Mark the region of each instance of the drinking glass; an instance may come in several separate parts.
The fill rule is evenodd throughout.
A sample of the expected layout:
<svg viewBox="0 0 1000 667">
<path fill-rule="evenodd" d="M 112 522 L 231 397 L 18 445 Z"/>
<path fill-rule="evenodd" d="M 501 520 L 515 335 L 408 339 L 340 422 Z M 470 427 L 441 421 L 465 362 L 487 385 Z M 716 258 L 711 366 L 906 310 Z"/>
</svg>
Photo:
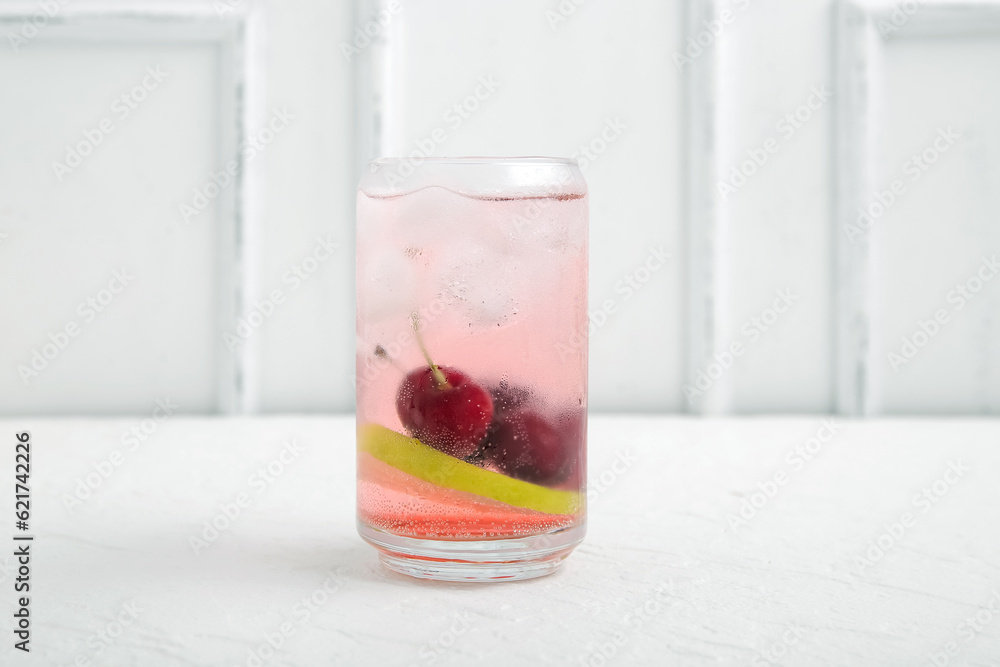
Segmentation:
<svg viewBox="0 0 1000 667">
<path fill-rule="evenodd" d="M 357 195 L 357 507 L 359 532 L 389 569 L 416 577 L 455 581 L 523 580 L 553 572 L 584 537 L 585 515 L 588 330 L 588 192 L 575 160 L 526 157 L 496 158 L 376 159 L 365 168 Z"/>
</svg>

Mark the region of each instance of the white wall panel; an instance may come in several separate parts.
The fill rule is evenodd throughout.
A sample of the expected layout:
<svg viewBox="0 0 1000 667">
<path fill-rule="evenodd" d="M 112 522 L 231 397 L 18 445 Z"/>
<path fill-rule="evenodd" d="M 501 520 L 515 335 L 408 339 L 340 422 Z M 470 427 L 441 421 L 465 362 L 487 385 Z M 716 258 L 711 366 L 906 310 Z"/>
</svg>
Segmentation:
<svg viewBox="0 0 1000 667">
<path fill-rule="evenodd" d="M 1000 410 L 997 392 L 1000 374 L 1000 268 L 983 267 L 983 276 L 998 277 L 978 284 L 984 256 L 1000 262 L 1000 128 L 995 120 L 1000 117 L 1000 35 L 977 39 L 931 38 L 888 44 L 885 55 L 885 83 L 886 123 L 880 171 L 883 183 L 899 179 L 907 188 L 873 227 L 873 261 L 879 264 L 880 312 L 871 363 L 881 366 L 882 388 L 873 399 L 873 412 L 984 412 Z M 948 318 L 940 327 L 919 325 L 941 309 Z M 908 358 L 902 338 L 915 345 L 914 357 Z M 918 347 L 925 327 L 933 332 L 925 346 Z M 956 287 L 969 283 L 964 294 Z M 900 355 L 890 362 L 889 352 Z M 919 165 L 912 156 L 922 156 Z"/>
<path fill-rule="evenodd" d="M 711 119 L 710 140 L 700 142 L 689 156 L 691 168 L 703 174 L 689 222 L 694 236 L 711 229 L 712 241 L 692 250 L 692 261 L 705 267 L 698 279 L 708 282 L 708 288 L 691 285 L 692 294 L 703 300 L 703 323 L 693 320 L 691 362 L 686 378 L 688 411 L 714 414 L 828 410 L 832 407 L 833 378 L 829 144 L 833 85 L 829 68 L 830 5 L 825 1 L 812 0 L 792 3 L 756 2 L 689 2 L 695 14 L 688 22 L 688 37 L 705 45 L 691 52 L 694 102 L 688 121 L 688 134 L 695 134 L 705 118 Z M 792 302 L 782 314 L 770 310 L 781 292 Z M 739 354 L 729 352 L 734 344 Z"/>
<path fill-rule="evenodd" d="M 155 21 L 91 22 L 70 14 L 51 24 L 18 50 L 0 48 L 0 75 L 4 101 L 0 108 L 0 297 L 4 313 L 0 339 L 0 411 L 10 414 L 41 412 L 148 412 L 157 398 L 169 398 L 188 412 L 224 410 L 233 399 L 233 365 L 220 362 L 219 312 L 232 311 L 233 270 L 231 199 L 223 195 L 190 225 L 184 225 L 177 208 L 216 166 L 232 132 L 222 125 L 221 111 L 236 93 L 231 85 L 233 33 L 216 20 L 207 30 L 188 31 L 172 18 L 163 33 Z M 68 145 L 88 154 L 71 173 L 54 174 L 53 162 L 66 162 Z M 118 294 L 103 291 L 117 270 L 131 277 Z M 89 298 L 108 301 L 104 306 L 80 306 Z M 52 358 L 31 365 L 35 350 Z M 64 340 L 61 333 L 68 325 L 79 334 Z M 24 381 L 19 367 L 40 371 Z M 159 70 L 161 82 L 147 73 Z"/>
<path fill-rule="evenodd" d="M 995 5 L 959 6 L 924 4 L 919 11 L 894 16 L 880 5 L 844 8 L 844 92 L 850 99 L 843 110 L 842 136 L 848 146 L 839 170 L 844 187 L 837 224 L 845 260 L 840 272 L 860 277 L 846 302 L 843 320 L 859 325 L 853 354 L 860 372 L 847 375 L 846 405 L 866 413 L 986 413 L 1000 411 L 998 360 L 1000 356 L 1000 281 L 985 280 L 999 274 L 992 261 L 1000 249 L 1000 202 L 998 198 L 1000 139 L 995 120 L 1000 110 L 1000 13 Z"/>
<path fill-rule="evenodd" d="M 830 10 L 825 2 L 801 1 L 793 3 L 754 3 L 742 10 L 734 3 L 734 13 L 739 12 L 728 40 L 723 43 L 720 89 L 725 91 L 720 123 L 729 126 L 731 135 L 720 141 L 720 180 L 731 180 L 733 167 L 748 173 L 746 184 L 722 203 L 728 231 L 728 255 L 717 259 L 729 266 L 730 289 L 726 315 L 728 339 L 745 342 L 747 352 L 734 365 L 731 376 L 733 412 L 825 412 L 832 408 L 832 363 L 831 244 L 829 144 L 833 86 L 828 65 Z M 770 324 L 770 311 L 781 290 L 794 302 Z M 754 173 L 744 167 L 747 159 L 760 159 L 762 149 L 769 155 Z"/>
<path fill-rule="evenodd" d="M 28 189 L 9 202 L 7 251 L 20 236 L 39 244 L 46 224 L 60 241 L 58 248 L 47 247 L 35 271 L 56 277 L 70 274 L 56 267 L 84 265 L 90 261 L 74 252 L 74 236 L 116 231 L 99 261 L 126 255 L 144 269 L 145 287 L 131 289 L 121 298 L 136 302 L 115 321 L 110 313 L 96 350 L 75 341 L 64 357 L 80 348 L 80 366 L 58 363 L 79 382 L 69 382 L 54 370 L 43 379 L 59 387 L 33 393 L 11 383 L 4 406 L 11 411 L 145 411 L 152 395 L 170 395 L 189 411 L 276 411 L 349 410 L 353 402 L 353 203 L 356 178 L 350 64 L 340 52 L 339 41 L 350 41 L 355 23 L 353 3 L 141 2 L 126 1 L 70 5 L 19 54 L 2 52 L 16 83 L 34 89 L 47 72 L 34 68 L 32 59 L 52 48 L 55 104 L 38 95 L 7 113 L 19 113 L 17 121 L 39 129 L 36 136 L 25 135 L 21 126 L 6 122 L 7 139 L 40 156 L 53 124 L 41 125 L 50 109 L 69 134 L 79 133 L 91 116 L 64 113 L 91 97 L 104 107 L 113 100 L 123 75 L 106 63 L 80 61 L 89 51 L 104 53 L 128 73 L 161 53 L 137 46 L 135 40 L 164 42 L 171 57 L 171 87 L 163 86 L 165 112 L 152 111 L 155 95 L 142 107 L 143 123 L 136 122 L 130 139 L 89 164 L 104 190 L 52 188 L 55 200 L 74 213 L 69 220 L 46 208 L 47 192 Z M 240 162 L 239 176 L 188 225 L 179 219 L 177 206 L 191 201 L 232 158 Z M 15 291 L 4 301 L 15 311 L 60 287 Z M 30 321 L 44 335 L 66 306 L 54 300 L 50 317 L 39 312 Z M 39 332 L 29 331 L 6 349 L 29 351 Z M 319 243 L 336 249 L 330 260 L 312 264 Z M 110 364 L 125 365 L 124 380 L 103 370 Z M 38 223 L 19 235 L 24 210 Z M 160 226 L 135 224 L 156 215 Z M 22 22 L 7 5 L 15 29 Z M 35 5 L 21 3 L 21 11 L 35 12 Z M 277 289 L 281 303 L 268 304 Z"/>
<path fill-rule="evenodd" d="M 295 119 L 267 146 L 264 158 L 266 185 L 259 239 L 253 244 L 259 260 L 253 303 L 279 289 L 286 298 L 246 342 L 258 345 L 259 359 L 256 393 L 261 411 L 349 411 L 353 409 L 354 335 L 354 202 L 358 172 L 356 166 L 352 65 L 341 52 L 340 44 L 350 42 L 359 19 L 355 17 L 353 3 L 318 0 L 269 1 L 264 8 L 267 36 L 265 73 L 267 114 L 284 107 Z M 310 274 L 318 237 L 340 246 L 328 259 L 318 262 Z M 307 278 L 297 278 L 296 269 Z"/>
</svg>

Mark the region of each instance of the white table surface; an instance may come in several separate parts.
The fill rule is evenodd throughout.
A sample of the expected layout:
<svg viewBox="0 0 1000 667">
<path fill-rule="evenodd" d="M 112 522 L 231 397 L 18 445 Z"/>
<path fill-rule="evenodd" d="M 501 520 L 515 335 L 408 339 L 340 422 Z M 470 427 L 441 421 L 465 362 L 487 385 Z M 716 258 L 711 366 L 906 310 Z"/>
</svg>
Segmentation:
<svg viewBox="0 0 1000 667">
<path fill-rule="evenodd" d="M 526 582 L 479 585 L 423 582 L 387 572 L 354 531 L 354 418 L 289 416 L 269 418 L 169 418 L 133 450 L 120 439 L 139 419 L 0 419 L 5 443 L 0 484 L 1 540 L 13 545 L 13 433 L 28 428 L 33 442 L 32 653 L 15 652 L 10 628 L 14 601 L 11 547 L 1 550 L 3 665 L 469 665 L 934 665 L 1000 666 L 1000 420 L 922 420 L 838 421 L 835 436 L 801 467 L 785 457 L 818 433 L 822 417 L 704 420 L 676 417 L 591 417 L 590 481 L 589 536 L 554 576 Z M 241 492 L 251 503 L 207 548 L 195 554 L 188 540 Z M 80 506 L 66 507 L 77 485 L 116 449 L 120 463 Z M 863 568 L 856 559 L 908 512 L 911 516 L 898 539 Z M 270 483 L 250 476 L 278 457 L 286 439 L 303 449 Z M 763 507 L 735 531 L 727 518 L 751 497 Z M 788 475 L 772 498 L 751 495 L 778 471 Z M 914 497 L 944 478 L 933 503 Z M 281 647 L 268 651 L 267 636 Z"/>
</svg>

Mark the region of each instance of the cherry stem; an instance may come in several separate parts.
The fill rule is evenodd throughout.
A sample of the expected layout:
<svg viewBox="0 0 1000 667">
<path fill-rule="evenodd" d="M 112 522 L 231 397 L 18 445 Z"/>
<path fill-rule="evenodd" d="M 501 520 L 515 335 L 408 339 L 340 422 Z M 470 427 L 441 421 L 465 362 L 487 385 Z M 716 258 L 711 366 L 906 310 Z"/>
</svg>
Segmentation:
<svg viewBox="0 0 1000 667">
<path fill-rule="evenodd" d="M 421 351 L 427 362 L 440 389 L 449 389 L 451 386 L 443 373 L 436 364 L 434 364 L 424 343 L 420 332 L 419 317 L 417 313 L 412 313 L 411 317 L 416 339 Z"/>
</svg>

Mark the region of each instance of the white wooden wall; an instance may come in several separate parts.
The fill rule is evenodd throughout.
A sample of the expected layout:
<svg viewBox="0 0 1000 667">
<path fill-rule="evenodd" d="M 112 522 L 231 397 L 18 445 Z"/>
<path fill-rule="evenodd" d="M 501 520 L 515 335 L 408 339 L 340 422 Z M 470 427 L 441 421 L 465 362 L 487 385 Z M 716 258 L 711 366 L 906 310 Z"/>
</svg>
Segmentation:
<svg viewBox="0 0 1000 667">
<path fill-rule="evenodd" d="M 434 155 L 573 155 L 582 158 L 592 197 L 591 399 L 594 410 L 697 412 L 994 413 L 1000 410 L 1000 280 L 983 282 L 970 298 L 956 296 L 959 283 L 971 290 L 1000 249 L 1000 21 L 997 2 L 951 4 L 936 0 L 893 5 L 805 0 L 674 1 L 512 0 L 503 3 L 455 0 L 66 2 L 45 18 L 38 3 L 0 1 L 0 413 L 145 413 L 166 396 L 191 413 L 351 410 L 353 398 L 353 208 L 357 171 L 368 157 L 434 150 Z M 52 168 L 106 116 L 114 128 L 62 181 Z M 111 104 L 146 78 L 148 66 L 168 73 L 124 118 Z M 201 211 L 185 212 L 231 159 L 238 173 Z M 867 228 L 857 228 L 858 209 L 889 198 L 895 198 Z M 133 277 L 119 293 L 101 292 L 123 268 Z M 941 153 L 914 179 L 913 154 Z M 92 318 L 78 305 L 89 298 L 109 300 Z M 57 348 L 69 324 L 79 329 Z"/>
</svg>

